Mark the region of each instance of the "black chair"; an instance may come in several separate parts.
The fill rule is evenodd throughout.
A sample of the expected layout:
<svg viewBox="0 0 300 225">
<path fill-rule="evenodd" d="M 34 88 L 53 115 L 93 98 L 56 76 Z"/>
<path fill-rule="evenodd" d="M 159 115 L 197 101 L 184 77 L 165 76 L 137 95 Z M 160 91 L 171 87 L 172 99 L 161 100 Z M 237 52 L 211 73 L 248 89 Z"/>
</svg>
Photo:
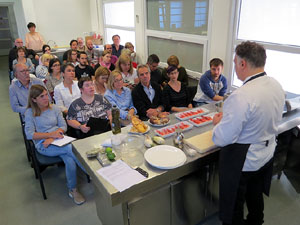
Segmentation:
<svg viewBox="0 0 300 225">
<path fill-rule="evenodd" d="M 43 197 L 46 201 L 47 197 L 45 191 L 45 189 L 42 176 L 41 174 L 47 167 L 57 165 L 63 164 L 63 160 L 59 157 L 58 156 L 54 157 L 51 157 L 40 154 L 36 149 L 34 144 L 33 141 L 29 140 L 30 148 L 32 157 L 33 165 L 34 170 L 36 179 L 39 179 L 40 183 L 41 190 L 43 195 Z M 88 183 L 90 183 L 90 178 L 88 174 L 86 174 Z"/>
<path fill-rule="evenodd" d="M 31 162 L 31 160 L 32 156 L 31 158 L 30 146 L 29 142 L 26 137 L 25 130 L 25 122 L 24 122 L 21 114 L 19 112 L 19 116 L 21 124 L 23 137 L 26 151 L 28 162 Z"/>
</svg>

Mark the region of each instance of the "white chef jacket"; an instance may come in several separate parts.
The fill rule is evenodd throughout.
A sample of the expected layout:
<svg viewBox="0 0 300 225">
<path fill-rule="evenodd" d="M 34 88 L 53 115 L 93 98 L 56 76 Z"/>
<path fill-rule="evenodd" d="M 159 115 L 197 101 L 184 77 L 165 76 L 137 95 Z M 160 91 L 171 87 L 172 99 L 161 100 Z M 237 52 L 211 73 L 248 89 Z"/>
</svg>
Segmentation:
<svg viewBox="0 0 300 225">
<path fill-rule="evenodd" d="M 247 82 L 252 76 L 246 79 L 243 86 L 234 91 L 226 100 L 223 107 L 223 117 L 219 124 L 216 125 L 213 130 L 213 141 L 218 146 L 224 146 L 235 143 L 244 144 L 251 144 L 248 150 L 242 171 L 255 171 L 259 169 L 272 158 L 276 147 L 275 135 L 280 121 L 281 121 L 285 98 L 285 94 L 280 84 L 275 79 L 268 76 L 262 76 Z"/>
</svg>

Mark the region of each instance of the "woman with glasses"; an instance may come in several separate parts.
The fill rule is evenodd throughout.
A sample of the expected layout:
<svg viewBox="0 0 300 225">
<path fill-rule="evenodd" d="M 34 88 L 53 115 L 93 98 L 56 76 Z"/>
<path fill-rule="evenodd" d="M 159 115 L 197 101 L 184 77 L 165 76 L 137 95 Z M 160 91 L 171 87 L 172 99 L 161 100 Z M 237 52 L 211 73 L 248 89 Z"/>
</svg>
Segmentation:
<svg viewBox="0 0 300 225">
<path fill-rule="evenodd" d="M 81 92 L 81 96 L 72 102 L 69 108 L 68 113 L 66 118 L 69 126 L 74 129 L 70 129 L 70 134 L 77 138 L 83 138 L 108 131 L 111 129 L 111 104 L 102 96 L 95 93 L 95 88 L 92 79 L 88 77 L 82 77 L 78 82 L 78 86 Z"/>
<path fill-rule="evenodd" d="M 131 91 L 128 87 L 124 87 L 122 75 L 120 71 L 114 70 L 110 75 L 108 81 L 107 89 L 104 95 L 105 98 L 113 105 L 117 106 L 120 110 L 120 114 L 121 124 L 124 126 L 128 125 L 130 122 L 131 117 L 137 112 L 133 104 L 131 93 Z"/>
<path fill-rule="evenodd" d="M 95 93 L 103 96 L 105 92 L 106 92 L 108 79 L 110 75 L 110 72 L 108 68 L 100 66 L 96 71 L 95 74 L 95 78 L 94 82 L 95 88 Z"/>
<path fill-rule="evenodd" d="M 111 72 L 112 71 L 115 69 L 115 65 L 111 62 L 111 56 L 112 56 L 110 52 L 111 51 L 105 50 L 104 50 L 101 57 L 100 58 L 99 63 L 95 65 L 95 70 L 101 66 L 108 68 Z"/>
<path fill-rule="evenodd" d="M 49 74 L 46 76 L 45 81 L 46 86 L 52 98 L 54 94 L 54 90 L 55 86 L 56 86 L 62 82 L 63 82 L 63 76 L 61 70 L 61 64 L 59 59 L 57 58 L 53 58 L 55 59 L 51 59 L 49 65 Z"/>
<path fill-rule="evenodd" d="M 57 105 L 61 108 L 62 112 L 66 115 L 68 113 L 68 109 L 72 102 L 76 99 L 80 97 L 81 95 L 78 85 L 78 81 L 75 81 L 75 67 L 71 64 L 67 64 L 63 66 L 62 70 L 63 82 L 54 87 L 54 99 Z"/>
<path fill-rule="evenodd" d="M 67 63 L 70 63 L 74 65 L 75 68 L 79 63 L 78 60 L 78 51 L 76 50 L 70 50 L 68 53 L 67 59 Z"/>
<path fill-rule="evenodd" d="M 175 66 L 170 65 L 167 69 L 167 76 L 168 74 L 169 81 L 165 86 L 163 90 L 163 95 L 162 100 L 166 111 L 177 112 L 179 112 L 187 110 L 191 108 L 193 108 L 191 102 L 191 100 L 186 84 L 178 80 L 178 74 L 179 76 L 178 68 Z"/>
<path fill-rule="evenodd" d="M 67 181 L 67 186 L 69 190 L 68 195 L 73 199 L 75 203 L 79 205 L 85 202 L 84 198 L 78 191 L 76 187 L 77 183 L 76 176 L 76 167 L 79 166 L 85 173 L 85 170 L 80 163 L 72 151 L 72 145 L 70 144 L 60 147 L 51 144 L 54 140 L 63 138 L 65 132 L 67 128 L 66 123 L 59 108 L 55 105 L 50 104 L 46 88 L 40 85 L 32 85 L 29 92 L 28 103 L 27 109 L 25 115 L 25 130 L 27 138 L 33 140 L 34 143 L 37 150 L 40 154 L 52 157 L 54 156 L 58 156 L 64 161 Z"/>
</svg>

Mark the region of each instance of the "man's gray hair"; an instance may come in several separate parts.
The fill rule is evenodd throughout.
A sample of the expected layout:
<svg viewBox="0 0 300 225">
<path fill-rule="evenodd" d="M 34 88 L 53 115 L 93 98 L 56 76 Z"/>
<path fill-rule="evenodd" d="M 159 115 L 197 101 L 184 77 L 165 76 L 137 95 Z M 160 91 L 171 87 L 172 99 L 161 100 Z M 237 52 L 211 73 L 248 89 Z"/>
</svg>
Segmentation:
<svg viewBox="0 0 300 225">
<path fill-rule="evenodd" d="M 147 68 L 148 72 L 151 73 L 149 66 L 145 64 L 139 64 L 137 67 L 137 73 L 139 77 L 139 69 L 143 68 Z"/>
</svg>

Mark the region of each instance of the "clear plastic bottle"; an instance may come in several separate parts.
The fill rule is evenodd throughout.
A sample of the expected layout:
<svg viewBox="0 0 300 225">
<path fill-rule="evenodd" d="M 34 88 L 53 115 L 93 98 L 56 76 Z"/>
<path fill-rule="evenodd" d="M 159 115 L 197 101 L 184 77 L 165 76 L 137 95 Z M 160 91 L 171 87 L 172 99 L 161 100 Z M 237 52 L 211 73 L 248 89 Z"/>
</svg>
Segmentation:
<svg viewBox="0 0 300 225">
<path fill-rule="evenodd" d="M 114 105 L 112 108 L 112 133 L 115 134 L 121 133 L 121 129 L 120 116 L 120 112 L 118 108 Z"/>
</svg>

